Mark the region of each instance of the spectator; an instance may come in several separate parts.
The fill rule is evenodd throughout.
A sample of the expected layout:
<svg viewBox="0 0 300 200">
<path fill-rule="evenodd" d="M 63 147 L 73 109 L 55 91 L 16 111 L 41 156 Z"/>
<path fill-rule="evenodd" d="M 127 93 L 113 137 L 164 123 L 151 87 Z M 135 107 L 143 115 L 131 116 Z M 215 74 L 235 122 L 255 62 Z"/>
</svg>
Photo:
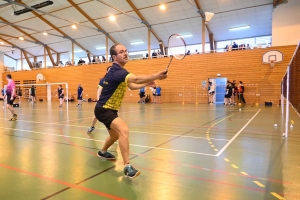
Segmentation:
<svg viewBox="0 0 300 200">
<path fill-rule="evenodd" d="M 146 58 L 150 57 L 149 56 L 147 52 L 146 54 Z"/>
<path fill-rule="evenodd" d="M 96 58 L 97 57 L 93 56 L 92 63 L 96 63 Z"/>
<path fill-rule="evenodd" d="M 78 60 L 78 65 L 83 65 L 85 62 L 81 57 L 79 61 Z"/>
<path fill-rule="evenodd" d="M 250 45 L 248 44 L 247 43 L 246 49 L 251 49 Z"/>
<path fill-rule="evenodd" d="M 140 94 L 139 92 L 140 98 L 140 99 L 139 103 L 144 104 L 145 104 L 145 92 L 146 88 L 144 87 L 140 89 Z"/>
<path fill-rule="evenodd" d="M 244 91 L 245 89 L 243 84 L 242 81 L 239 81 L 238 91 L 239 95 L 238 96 L 240 104 L 242 101 L 245 105 L 246 103 L 246 102 L 243 95 L 244 93 Z"/>
<path fill-rule="evenodd" d="M 101 63 L 101 61 L 98 55 L 96 58 L 95 56 L 95 63 Z"/>
<path fill-rule="evenodd" d="M 233 41 L 232 50 L 238 50 L 238 45 L 234 42 Z"/>
<path fill-rule="evenodd" d="M 199 54 L 198 50 L 196 48 L 195 53 L 198 54 Z"/>
<path fill-rule="evenodd" d="M 36 103 L 36 90 L 34 86 L 32 85 L 31 89 L 30 90 L 30 95 L 31 103 Z"/>
<path fill-rule="evenodd" d="M 186 54 L 186 55 L 190 55 L 190 50 L 188 50 Z"/>
<path fill-rule="evenodd" d="M 229 45 L 226 45 L 224 49 L 224 51 L 228 51 Z"/>
<path fill-rule="evenodd" d="M 209 104 L 212 103 L 213 105 L 214 101 L 215 87 L 216 86 L 211 83 L 213 82 L 209 82 L 208 90 L 209 98 Z"/>
<path fill-rule="evenodd" d="M 106 59 L 103 55 L 102 58 L 103 63 L 107 62 L 106 61 Z"/>
<path fill-rule="evenodd" d="M 152 56 L 153 58 L 157 58 L 157 54 L 155 50 L 154 50 L 152 54 Z"/>
</svg>

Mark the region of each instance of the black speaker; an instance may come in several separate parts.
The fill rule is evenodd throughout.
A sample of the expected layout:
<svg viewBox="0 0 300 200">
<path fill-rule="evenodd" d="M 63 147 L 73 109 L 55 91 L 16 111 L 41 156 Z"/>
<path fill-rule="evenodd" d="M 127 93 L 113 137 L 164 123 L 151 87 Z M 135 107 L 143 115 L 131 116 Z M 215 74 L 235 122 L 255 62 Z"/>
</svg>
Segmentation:
<svg viewBox="0 0 300 200">
<path fill-rule="evenodd" d="M 265 102 L 265 106 L 272 106 L 272 102 Z"/>
<path fill-rule="evenodd" d="M 12 105 L 14 106 L 12 107 L 19 107 L 19 104 L 17 103 Z"/>
</svg>

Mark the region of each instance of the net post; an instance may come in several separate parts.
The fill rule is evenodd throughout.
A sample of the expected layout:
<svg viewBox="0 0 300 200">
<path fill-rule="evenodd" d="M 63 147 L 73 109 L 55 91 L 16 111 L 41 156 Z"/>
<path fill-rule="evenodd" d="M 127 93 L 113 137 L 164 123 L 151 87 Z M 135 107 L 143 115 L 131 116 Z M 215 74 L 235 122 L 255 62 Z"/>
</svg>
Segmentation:
<svg viewBox="0 0 300 200">
<path fill-rule="evenodd" d="M 64 83 L 66 84 L 66 91 L 67 95 L 66 93 L 67 103 L 66 102 L 67 105 L 67 113 L 68 111 L 69 100 L 68 95 L 68 83 Z"/>
<path fill-rule="evenodd" d="M 258 106 L 259 105 L 258 100 L 258 87 L 256 82 L 255 86 L 256 84 L 256 106 Z"/>
<path fill-rule="evenodd" d="M 286 115 L 285 130 L 285 137 L 288 137 L 288 129 L 289 125 L 288 127 L 289 119 L 289 82 L 290 70 L 290 66 L 289 64 L 287 71 L 287 81 L 286 79 L 287 84 L 286 89 Z"/>
</svg>

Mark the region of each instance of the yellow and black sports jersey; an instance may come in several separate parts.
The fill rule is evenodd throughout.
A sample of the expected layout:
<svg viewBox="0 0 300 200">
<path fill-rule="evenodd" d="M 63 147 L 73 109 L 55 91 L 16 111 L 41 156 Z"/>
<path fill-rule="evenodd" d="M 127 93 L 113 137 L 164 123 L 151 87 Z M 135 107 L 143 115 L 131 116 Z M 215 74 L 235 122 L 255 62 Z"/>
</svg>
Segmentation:
<svg viewBox="0 0 300 200">
<path fill-rule="evenodd" d="M 117 110 L 119 109 L 125 93 L 127 86 L 127 81 L 130 74 L 127 70 L 114 63 L 106 75 L 103 82 L 103 88 L 101 92 L 100 98 L 97 102 L 96 107 L 101 107 L 109 109 Z"/>
</svg>

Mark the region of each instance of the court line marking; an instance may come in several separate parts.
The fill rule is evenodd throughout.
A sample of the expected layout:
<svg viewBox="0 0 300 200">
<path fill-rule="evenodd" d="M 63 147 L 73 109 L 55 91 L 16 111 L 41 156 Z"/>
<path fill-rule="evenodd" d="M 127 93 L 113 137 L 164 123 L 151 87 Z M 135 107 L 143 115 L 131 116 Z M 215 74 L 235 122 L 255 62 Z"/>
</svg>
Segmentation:
<svg viewBox="0 0 300 200">
<path fill-rule="evenodd" d="M 263 184 L 258 181 L 252 181 L 260 187 L 265 187 Z"/>
<path fill-rule="evenodd" d="M 250 123 L 258 114 L 261 110 L 260 108 L 253 117 L 241 128 L 229 142 L 216 154 L 216 156 L 220 156 L 228 147 L 239 135 Z"/>
<path fill-rule="evenodd" d="M 239 167 L 233 164 L 230 165 L 234 168 L 238 168 Z"/>
<path fill-rule="evenodd" d="M 0 128 L 4 129 L 8 129 L 13 130 L 27 132 L 40 134 L 47 135 L 51 135 L 61 137 L 66 137 L 71 138 L 84 140 L 97 141 L 106 142 L 103 140 L 98 140 L 87 138 L 78 137 L 65 135 L 58 134 L 46 133 L 33 131 L 27 130 L 17 129 L 4 127 L 0 127 Z M 157 147 L 147 146 L 143 145 L 129 144 L 130 146 L 134 146 L 144 148 L 154 149 L 170 151 L 177 152 L 193 154 L 198 155 L 215 156 L 217 155 L 203 153 L 195 152 L 180 150 L 172 149 Z"/>
<path fill-rule="evenodd" d="M 125 200 L 125 198 L 120 197 L 116 196 L 106 193 L 95 190 L 77 185 L 53 178 L 49 177 L 43 175 L 28 171 L 18 168 L 7 165 L 0 163 L 0 167 L 14 171 L 24 174 L 41 179 L 56 183 L 62 185 L 72 188 L 75 188 L 79 190 L 94 194 L 100 196 L 112 199 L 119 200 Z"/>
<path fill-rule="evenodd" d="M 23 120 L 18 120 L 16 121 L 27 122 L 41 124 L 45 124 L 61 126 L 61 125 L 66 126 L 74 127 L 89 128 L 89 126 L 70 125 L 66 124 L 57 124 L 60 122 L 47 123 L 49 122 L 39 122 Z M 129 133 L 131 132 L 136 133 L 140 133 L 149 134 L 158 135 L 174 137 L 179 136 L 181 135 L 169 134 L 153 133 L 149 132 L 133 131 L 129 131 Z M 187 138 L 202 139 L 206 140 L 208 138 L 203 137 L 191 136 L 180 136 L 183 138 Z M 226 139 L 211 138 L 210 139 L 215 140 L 226 141 L 230 141 Z M 96 128 L 102 130 L 106 130 L 106 128 Z M 1 119 L 6 119 L 4 118 L 0 118 Z M 80 118 L 83 119 L 87 119 L 85 118 Z M 90 116 L 89 118 L 91 118 Z"/>
<path fill-rule="evenodd" d="M 241 172 L 241 174 L 248 176 L 250 176 L 245 172 Z"/>
<path fill-rule="evenodd" d="M 284 200 L 284 198 L 279 195 L 278 194 L 274 192 L 270 192 L 270 194 L 271 194 L 277 198 L 281 200 Z"/>
</svg>

